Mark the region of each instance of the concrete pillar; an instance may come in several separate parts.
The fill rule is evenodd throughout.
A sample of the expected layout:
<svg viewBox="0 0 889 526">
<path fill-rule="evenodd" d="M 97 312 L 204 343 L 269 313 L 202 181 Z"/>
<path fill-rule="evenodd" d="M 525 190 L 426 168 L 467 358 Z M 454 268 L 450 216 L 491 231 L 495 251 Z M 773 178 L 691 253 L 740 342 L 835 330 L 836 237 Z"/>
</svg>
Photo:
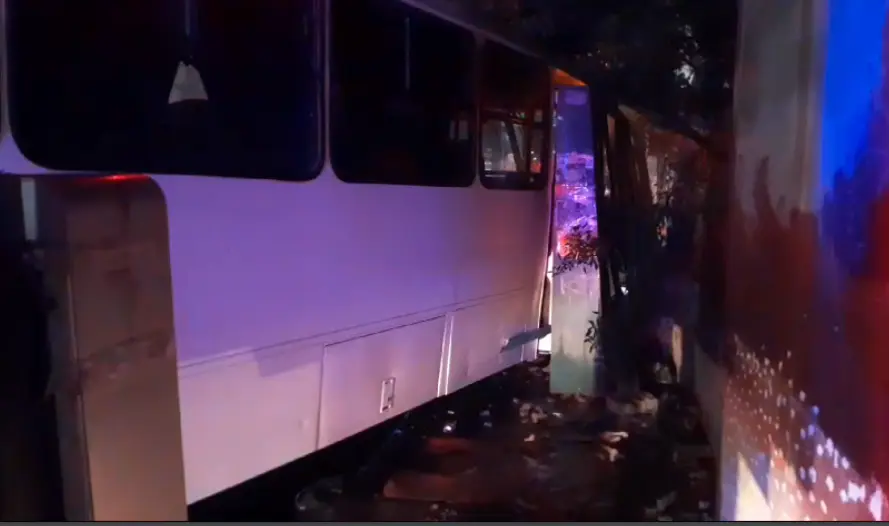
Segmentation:
<svg viewBox="0 0 889 526">
<path fill-rule="evenodd" d="M 552 393 L 594 395 L 596 374 L 593 349 L 585 339 L 586 330 L 590 323 L 596 321 L 600 300 L 598 271 L 592 269 L 585 271 L 579 267 L 556 276 L 554 280 L 553 303 L 553 333 L 550 372 L 550 389 Z"/>
</svg>

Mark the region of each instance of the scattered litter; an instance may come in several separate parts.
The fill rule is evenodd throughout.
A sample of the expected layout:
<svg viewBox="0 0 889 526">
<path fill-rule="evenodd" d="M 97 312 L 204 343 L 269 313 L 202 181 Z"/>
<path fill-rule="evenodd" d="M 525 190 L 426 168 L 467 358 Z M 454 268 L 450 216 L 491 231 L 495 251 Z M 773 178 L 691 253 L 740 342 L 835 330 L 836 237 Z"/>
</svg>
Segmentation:
<svg viewBox="0 0 889 526">
<path fill-rule="evenodd" d="M 674 491 L 663 496 L 656 501 L 656 508 L 658 512 L 662 512 L 675 502 L 677 493 Z"/>
<path fill-rule="evenodd" d="M 335 502 L 343 493 L 343 480 L 339 477 L 330 477 L 318 481 L 298 493 L 295 498 L 295 508 L 301 519 L 313 521 L 317 520 L 326 521 L 336 520 Z"/>
<path fill-rule="evenodd" d="M 658 409 L 659 403 L 658 399 L 652 395 L 648 393 L 642 393 L 642 395 L 636 404 L 638 412 L 642 414 L 652 414 L 656 413 Z"/>
<path fill-rule="evenodd" d="M 656 414 L 659 406 L 659 400 L 648 392 L 643 392 L 630 399 L 616 399 L 609 396 L 606 400 L 606 407 L 611 412 L 621 416 L 652 416 Z"/>
<path fill-rule="evenodd" d="M 609 461 L 613 463 L 619 458 L 621 458 L 620 452 L 615 448 L 603 444 L 602 448 L 605 452 Z"/>
<path fill-rule="evenodd" d="M 436 507 L 435 509 L 430 509 L 430 511 L 437 511 L 438 513 L 433 516 L 426 519 L 427 521 L 438 522 L 447 522 L 452 521 L 458 517 L 458 513 L 454 510 L 449 508 L 440 508 Z"/>
<path fill-rule="evenodd" d="M 627 438 L 628 437 L 628 433 L 624 431 L 605 431 L 600 436 L 601 439 L 609 444 L 615 444 Z"/>
<path fill-rule="evenodd" d="M 673 491 L 656 500 L 654 508 L 645 508 L 644 512 L 647 518 L 658 517 L 658 521 L 662 517 L 667 508 L 675 502 L 677 494 Z"/>
<path fill-rule="evenodd" d="M 539 406 L 529 403 L 523 403 L 519 409 L 519 418 L 522 423 L 529 423 L 536 424 L 547 418 L 546 412 Z"/>
<path fill-rule="evenodd" d="M 632 415 L 636 413 L 635 406 L 632 401 L 623 401 L 608 397 L 606 400 L 606 408 L 611 412 L 621 416 Z"/>
<path fill-rule="evenodd" d="M 552 478 L 553 472 L 553 468 L 528 456 L 523 456 L 526 470 L 531 473 L 533 479 L 543 482 Z"/>
<path fill-rule="evenodd" d="M 658 363 L 654 365 L 654 373 L 655 381 L 660 384 L 670 384 L 674 383 L 674 379 L 673 374 L 666 364 Z"/>
<path fill-rule="evenodd" d="M 478 435 L 472 435 L 473 428 L 464 429 L 459 405 L 437 414 L 443 433 L 426 437 L 415 464 L 412 452 L 369 503 L 364 495 L 353 495 L 350 489 L 343 491 L 342 481 L 332 481 L 298 496 L 296 504 L 298 518 L 334 520 L 361 516 L 363 520 L 389 521 L 400 520 L 458 521 L 473 520 L 476 506 L 493 506 L 504 511 L 512 521 L 545 520 L 608 520 L 614 513 L 645 514 L 645 520 L 663 522 L 712 520 L 714 496 L 709 487 L 716 482 L 710 462 L 700 462 L 714 456 L 711 447 L 702 444 L 697 434 L 686 434 L 681 427 L 700 426 L 699 412 L 691 398 L 664 395 L 660 400 L 645 391 L 626 396 L 593 398 L 579 394 L 548 394 L 539 366 L 521 380 L 543 394 L 533 396 L 522 390 L 504 391 L 505 399 L 496 393 L 475 408 Z M 517 416 L 494 425 L 493 413 L 501 414 L 503 402 L 508 407 L 513 402 Z M 641 491 L 648 496 L 623 502 L 625 491 Z M 647 492 L 655 487 L 661 488 L 661 498 Z M 628 470 L 629 479 L 613 479 Z M 665 460 L 665 470 L 653 467 Z M 503 427 L 502 433 L 483 430 Z"/>
</svg>

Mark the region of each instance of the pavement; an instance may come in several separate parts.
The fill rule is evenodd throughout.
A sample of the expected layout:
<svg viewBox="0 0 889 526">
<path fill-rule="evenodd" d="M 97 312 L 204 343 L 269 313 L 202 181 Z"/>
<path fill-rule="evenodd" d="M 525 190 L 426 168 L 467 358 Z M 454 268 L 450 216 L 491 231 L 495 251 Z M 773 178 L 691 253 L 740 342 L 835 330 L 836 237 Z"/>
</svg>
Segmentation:
<svg viewBox="0 0 889 526">
<path fill-rule="evenodd" d="M 328 477 L 302 489 L 294 500 L 297 520 L 410 521 L 467 521 L 490 520 L 517 521 L 706 521 L 713 520 L 716 490 L 715 459 L 703 433 L 699 408 L 693 397 L 675 385 L 663 384 L 656 393 L 640 393 L 627 400 L 550 394 L 547 363 L 522 364 L 404 418 L 374 456 L 359 470 Z"/>
</svg>

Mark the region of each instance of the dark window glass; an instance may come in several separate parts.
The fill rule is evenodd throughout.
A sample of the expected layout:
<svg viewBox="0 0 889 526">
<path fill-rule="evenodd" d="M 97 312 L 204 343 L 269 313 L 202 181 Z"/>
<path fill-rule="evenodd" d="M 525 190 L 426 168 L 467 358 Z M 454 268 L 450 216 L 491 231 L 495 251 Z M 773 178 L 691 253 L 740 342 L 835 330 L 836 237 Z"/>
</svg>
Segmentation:
<svg viewBox="0 0 889 526">
<path fill-rule="evenodd" d="M 551 125 L 550 75 L 549 68 L 542 62 L 494 42 L 487 42 L 482 51 L 482 133 L 481 137 L 482 183 L 487 188 L 541 190 L 545 188 L 549 170 L 549 141 Z"/>
<path fill-rule="evenodd" d="M 408 6 L 391 0 L 333 0 L 331 17 L 331 152 L 333 168 L 341 179 L 348 182 L 437 186 L 469 186 L 475 175 L 474 149 L 476 130 L 473 64 L 475 41 L 471 32 Z"/>
<path fill-rule="evenodd" d="M 22 152 L 35 163 L 54 169 L 194 174 L 303 180 L 315 176 L 322 162 L 320 38 L 317 0 L 161 0 L 145 1 L 97 0 L 7 0 L 12 131 Z M 187 87 L 174 89 L 174 82 L 184 77 L 191 77 Z"/>
</svg>

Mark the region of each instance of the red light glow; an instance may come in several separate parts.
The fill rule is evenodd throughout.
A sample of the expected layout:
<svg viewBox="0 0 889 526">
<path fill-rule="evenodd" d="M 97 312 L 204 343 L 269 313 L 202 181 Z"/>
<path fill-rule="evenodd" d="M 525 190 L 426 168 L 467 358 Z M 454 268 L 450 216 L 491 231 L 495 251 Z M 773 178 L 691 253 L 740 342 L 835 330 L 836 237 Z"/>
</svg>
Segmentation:
<svg viewBox="0 0 889 526">
<path fill-rule="evenodd" d="M 114 174 L 116 175 L 105 176 L 97 179 L 102 182 L 116 183 L 148 179 L 149 176 L 142 174 Z"/>
</svg>

